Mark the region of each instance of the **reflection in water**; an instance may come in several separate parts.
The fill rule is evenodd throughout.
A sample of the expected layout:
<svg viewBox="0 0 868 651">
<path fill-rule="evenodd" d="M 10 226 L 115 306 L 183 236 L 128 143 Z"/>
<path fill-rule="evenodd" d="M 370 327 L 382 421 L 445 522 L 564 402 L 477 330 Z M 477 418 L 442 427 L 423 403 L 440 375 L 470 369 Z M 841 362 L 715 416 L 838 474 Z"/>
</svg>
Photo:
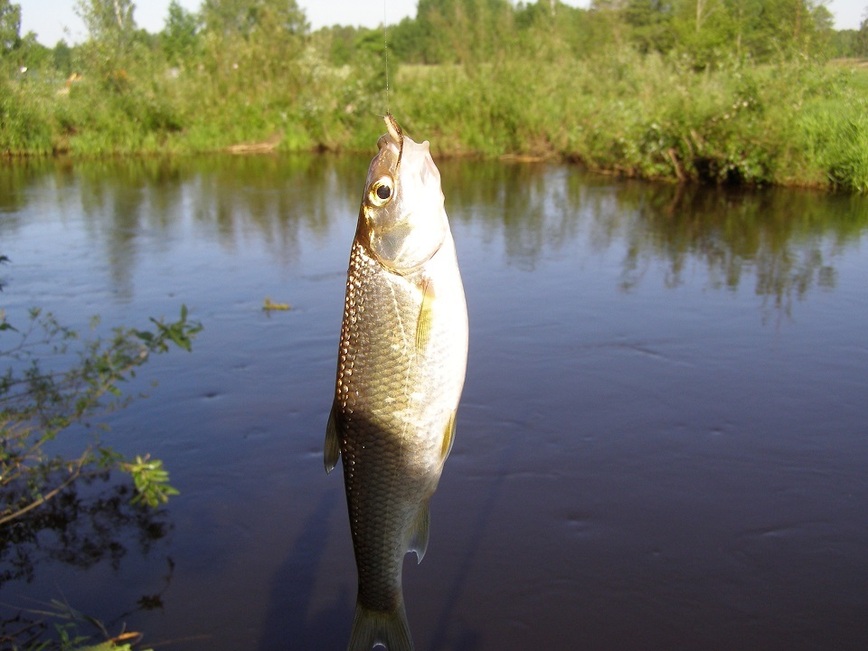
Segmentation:
<svg viewBox="0 0 868 651">
<path fill-rule="evenodd" d="M 868 210 L 863 202 L 850 202 L 847 197 L 830 197 L 814 193 L 776 190 L 738 193 L 716 189 L 679 186 L 674 192 L 648 191 L 632 202 L 643 227 L 628 230 L 630 256 L 625 263 L 625 285 L 629 287 L 640 279 L 638 272 L 652 255 L 668 263 L 667 286 L 682 284 L 686 266 L 695 260 L 705 264 L 716 288 L 736 289 L 747 271 L 756 279 L 755 293 L 772 301 L 775 307 L 789 312 L 794 298 L 802 299 L 810 289 L 834 287 L 835 271 L 831 263 L 847 240 L 856 240 L 868 222 Z"/>
<path fill-rule="evenodd" d="M 578 236 L 586 230 L 594 249 L 604 250 L 626 240 L 622 284 L 627 291 L 641 281 L 650 263 L 665 264 L 667 287 L 681 284 L 688 265 L 705 264 L 713 288 L 735 290 L 746 274 L 755 280 L 754 292 L 785 313 L 811 290 L 835 286 L 835 256 L 868 225 L 868 207 L 861 197 L 775 189 L 739 191 L 711 187 L 657 185 L 639 182 L 614 182 L 604 177 L 587 176 L 570 167 L 450 161 L 441 162 L 444 187 L 450 188 L 447 205 L 457 221 L 482 227 L 484 242 L 503 237 L 508 260 L 519 269 L 532 270 L 543 253 L 568 252 Z M 145 159 L 75 162 L 36 161 L 20 165 L 5 164 L 0 175 L 0 205 L 7 214 L 0 223 L 0 235 L 15 231 L 19 212 L 30 198 L 51 191 L 48 200 L 54 210 L 72 211 L 69 202 L 77 196 L 89 230 L 100 235 L 119 295 L 131 296 L 130 277 L 143 238 L 171 239 L 182 226 L 181 215 L 194 214 L 198 238 L 214 234 L 229 251 L 240 244 L 247 232 L 258 232 L 276 261 L 286 264 L 298 256 L 301 231 L 325 237 L 334 221 L 345 221 L 359 198 L 359 157 L 296 156 L 288 157 L 219 157 L 190 159 Z"/>
<path fill-rule="evenodd" d="M 107 476 L 85 478 L 64 490 L 40 507 L 3 526 L 0 538 L 0 586 L 49 580 L 62 567 L 85 571 L 106 563 L 116 574 L 127 556 L 149 557 L 162 547 L 172 527 L 165 510 L 156 511 L 130 505 L 131 489 L 127 484 L 107 485 Z M 47 603 L 37 603 L 7 598 L 0 615 L 0 640 L 26 648 L 39 648 L 54 636 L 52 616 L 69 623 L 69 614 Z M 169 569 L 158 592 L 141 595 L 136 602 L 113 604 L 113 620 L 101 622 L 112 630 L 133 612 L 163 608 L 162 596 L 171 581 L 173 561 L 165 557 Z M 103 628 L 85 631 L 93 622 L 82 616 L 76 633 L 102 636 Z M 128 608 L 125 613 L 115 610 L 119 606 Z"/>
<path fill-rule="evenodd" d="M 682 284 L 687 265 L 705 264 L 714 289 L 736 289 L 746 274 L 755 280 L 755 292 L 786 312 L 791 308 L 793 298 L 803 299 L 810 289 L 834 287 L 835 277 L 834 259 L 848 242 L 856 241 L 868 224 L 868 206 L 862 197 L 787 190 L 741 191 L 714 187 L 658 185 L 641 182 L 613 182 L 605 178 L 585 176 L 567 168 L 544 165 L 443 164 L 444 186 L 454 188 L 449 199 L 458 218 L 484 224 L 487 240 L 500 233 L 506 240 L 505 250 L 512 264 L 524 269 L 533 269 L 540 256 L 567 249 L 584 228 L 594 249 L 605 250 L 624 240 L 627 250 L 623 260 L 623 287 L 628 290 L 641 281 L 649 264 L 660 261 L 667 267 L 666 283 L 670 288 Z"/>
<path fill-rule="evenodd" d="M 98 491 L 92 491 L 94 478 L 81 480 L 77 485 L 69 486 L 43 506 L 16 519 L 3 527 L 3 536 L 0 540 L 0 588 L 5 582 L 18 580 L 33 581 L 37 566 L 50 561 L 58 561 L 84 570 L 106 560 L 115 570 L 128 552 L 129 543 L 134 543 L 141 554 L 148 555 L 157 543 L 165 537 L 171 528 L 164 511 L 153 511 L 130 505 L 131 488 L 125 484 Z M 103 483 L 108 477 L 101 477 Z"/>
</svg>

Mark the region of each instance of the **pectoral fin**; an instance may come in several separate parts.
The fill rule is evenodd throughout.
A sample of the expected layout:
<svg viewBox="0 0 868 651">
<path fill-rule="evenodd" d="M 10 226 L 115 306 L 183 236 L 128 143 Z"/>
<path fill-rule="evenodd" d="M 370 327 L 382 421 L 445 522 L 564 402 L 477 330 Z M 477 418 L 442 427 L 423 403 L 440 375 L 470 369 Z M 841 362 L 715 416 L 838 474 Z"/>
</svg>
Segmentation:
<svg viewBox="0 0 868 651">
<path fill-rule="evenodd" d="M 333 470 L 337 463 L 340 455 L 340 438 L 337 427 L 336 406 L 333 404 L 328 420 L 324 444 L 324 464 L 327 475 Z"/>
<path fill-rule="evenodd" d="M 415 341 L 415 348 L 417 353 L 423 353 L 425 350 L 430 339 L 434 305 L 435 301 L 435 296 L 433 283 L 429 280 L 424 280 L 421 287 L 422 297 L 417 323 Z"/>
<path fill-rule="evenodd" d="M 454 410 L 450 416 L 444 431 L 444 436 L 441 447 L 441 459 L 444 463 L 451 451 L 454 440 L 456 417 L 456 413 Z"/>
</svg>

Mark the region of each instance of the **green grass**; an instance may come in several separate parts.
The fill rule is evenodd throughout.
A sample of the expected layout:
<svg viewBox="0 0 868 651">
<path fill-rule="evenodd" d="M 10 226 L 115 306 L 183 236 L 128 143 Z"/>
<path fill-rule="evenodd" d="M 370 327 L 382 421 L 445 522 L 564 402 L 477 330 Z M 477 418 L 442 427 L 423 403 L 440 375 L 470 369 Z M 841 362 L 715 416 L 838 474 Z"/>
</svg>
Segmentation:
<svg viewBox="0 0 868 651">
<path fill-rule="evenodd" d="M 229 70 L 189 69 L 176 76 L 144 69 L 108 79 L 87 75 L 65 95 L 57 94 L 57 84 L 8 81 L 0 94 L 0 151 L 17 154 L 62 151 L 83 155 L 220 151 L 236 144 L 279 139 L 279 151 L 334 150 L 371 151 L 382 128 L 377 117 L 389 107 L 412 137 L 429 140 L 438 155 L 523 156 L 562 158 L 582 163 L 592 169 L 646 178 L 727 183 L 794 185 L 868 192 L 868 68 L 855 61 L 830 64 L 794 63 L 760 66 L 726 64 L 711 72 L 698 72 L 676 60 L 613 49 L 585 59 L 549 61 L 542 57 L 506 56 L 496 62 L 466 66 L 405 66 L 392 76 L 388 98 L 379 60 L 372 56 L 340 69 L 326 65 L 314 55 L 307 55 L 282 78 L 263 79 Z"/>
</svg>

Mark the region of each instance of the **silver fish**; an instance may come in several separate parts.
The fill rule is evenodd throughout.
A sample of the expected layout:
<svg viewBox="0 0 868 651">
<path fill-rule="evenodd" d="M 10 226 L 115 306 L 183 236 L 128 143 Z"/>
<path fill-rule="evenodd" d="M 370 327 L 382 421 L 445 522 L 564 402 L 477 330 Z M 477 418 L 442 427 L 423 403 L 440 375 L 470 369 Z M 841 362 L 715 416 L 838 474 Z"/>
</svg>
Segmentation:
<svg viewBox="0 0 868 651">
<path fill-rule="evenodd" d="M 379 642 L 392 651 L 413 649 L 402 593 L 402 558 L 412 549 L 420 563 L 428 546 L 429 505 L 453 442 L 456 413 L 464 382 L 468 342 L 466 302 L 437 168 L 430 155 L 428 142 L 417 143 L 403 134 L 392 115 L 385 116 L 387 131 L 378 141 L 379 150 L 369 166 L 356 232 L 351 249 L 338 357 L 335 398 L 327 426 L 324 454 L 325 471 L 330 472 L 342 457 L 348 509 L 358 575 L 358 594 L 349 650 L 368 651 Z"/>
</svg>

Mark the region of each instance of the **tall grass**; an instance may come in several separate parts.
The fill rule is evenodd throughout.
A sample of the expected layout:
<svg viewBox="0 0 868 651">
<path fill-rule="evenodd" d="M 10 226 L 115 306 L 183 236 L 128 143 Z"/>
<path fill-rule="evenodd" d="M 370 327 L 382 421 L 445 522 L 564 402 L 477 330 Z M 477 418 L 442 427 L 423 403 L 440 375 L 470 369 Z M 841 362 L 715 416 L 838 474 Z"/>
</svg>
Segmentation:
<svg viewBox="0 0 868 651">
<path fill-rule="evenodd" d="M 57 94 L 62 84 L 8 80 L 0 96 L 0 151 L 15 153 L 69 152 L 75 155 L 164 152 L 177 153 L 220 150 L 236 144 L 271 140 L 282 150 L 371 150 L 382 128 L 376 116 L 391 110 L 413 137 L 428 139 L 439 154 L 457 155 L 557 157 L 577 161 L 593 169 L 638 177 L 728 183 L 802 185 L 868 192 L 868 70 L 795 61 L 759 66 L 732 60 L 711 71 L 696 71 L 686 61 L 610 48 L 584 60 L 512 54 L 492 62 L 460 66 L 404 66 L 391 75 L 391 91 L 387 97 L 384 65 L 377 55 L 360 56 L 350 67 L 334 68 L 312 49 L 265 79 L 227 59 L 211 67 L 174 70 L 135 68 L 70 84 L 69 93 Z"/>
<path fill-rule="evenodd" d="M 4 152 L 8 155 L 39 154 L 52 152 L 52 130 L 50 124 L 50 109 L 47 102 L 27 84 L 16 81 L 10 82 L 0 78 L 0 152 Z"/>
<path fill-rule="evenodd" d="M 400 109 L 419 132 L 436 139 L 445 153 L 471 151 L 491 155 L 503 154 L 552 155 L 578 160 L 590 167 L 640 177 L 739 183 L 825 186 L 864 191 L 867 181 L 868 93 L 853 80 L 857 72 L 816 65 L 743 66 L 735 63 L 714 73 L 694 71 L 670 60 L 623 51 L 576 62 L 570 66 L 541 66 L 532 61 L 513 60 L 475 71 L 438 69 L 409 70 L 399 77 Z"/>
</svg>

